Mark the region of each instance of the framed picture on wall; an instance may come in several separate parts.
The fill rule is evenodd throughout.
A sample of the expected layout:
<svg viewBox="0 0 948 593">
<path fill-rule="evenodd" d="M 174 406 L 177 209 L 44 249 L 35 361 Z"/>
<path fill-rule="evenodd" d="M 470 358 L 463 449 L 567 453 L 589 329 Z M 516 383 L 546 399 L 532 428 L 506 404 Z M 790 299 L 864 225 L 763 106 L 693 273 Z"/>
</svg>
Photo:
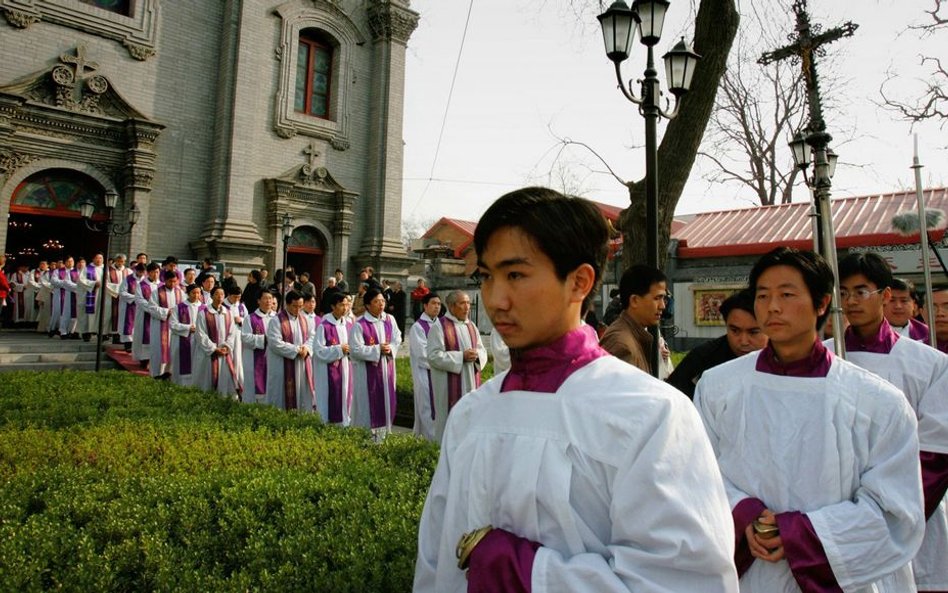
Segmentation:
<svg viewBox="0 0 948 593">
<path fill-rule="evenodd" d="M 741 286 L 710 286 L 694 289 L 694 325 L 699 326 L 724 326 L 724 320 L 720 312 L 720 307 L 724 300 L 741 289 Z"/>
</svg>

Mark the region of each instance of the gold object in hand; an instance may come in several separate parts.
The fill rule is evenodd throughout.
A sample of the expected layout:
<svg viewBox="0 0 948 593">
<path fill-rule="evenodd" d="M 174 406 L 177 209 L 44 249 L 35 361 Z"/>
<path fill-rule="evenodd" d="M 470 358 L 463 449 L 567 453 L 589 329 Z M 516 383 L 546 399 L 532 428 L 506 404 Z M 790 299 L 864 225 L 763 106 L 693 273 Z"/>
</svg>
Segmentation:
<svg viewBox="0 0 948 593">
<path fill-rule="evenodd" d="M 458 565 L 459 569 L 463 570 L 467 569 L 470 555 L 474 549 L 480 542 L 493 528 L 490 524 L 476 530 L 465 534 L 460 538 L 456 547 L 456 555 L 458 559 Z"/>
<path fill-rule="evenodd" d="M 763 523 L 756 519 L 753 523 L 754 532 L 762 539 L 770 539 L 779 536 L 779 527 L 775 524 L 769 524 Z"/>
</svg>

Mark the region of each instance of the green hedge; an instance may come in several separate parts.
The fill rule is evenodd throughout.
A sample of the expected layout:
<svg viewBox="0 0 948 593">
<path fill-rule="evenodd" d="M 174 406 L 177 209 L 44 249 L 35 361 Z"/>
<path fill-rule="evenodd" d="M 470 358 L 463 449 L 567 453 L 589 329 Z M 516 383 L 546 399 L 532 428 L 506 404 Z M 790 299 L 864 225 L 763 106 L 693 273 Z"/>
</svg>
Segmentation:
<svg viewBox="0 0 948 593">
<path fill-rule="evenodd" d="M 414 416 L 413 383 L 409 357 L 397 357 L 396 362 L 396 377 L 397 409 L 396 424 L 406 427 L 411 428 L 414 422 Z M 482 381 L 486 381 L 493 376 L 493 363 L 491 359 L 482 371 Z"/>
<path fill-rule="evenodd" d="M 400 591 L 410 591 L 416 547 L 417 522 L 437 456 L 437 447 L 409 436 L 393 435 L 381 445 L 373 445 L 367 431 L 323 426 L 317 419 L 259 406 L 242 405 L 210 395 L 115 371 L 99 374 L 67 372 L 46 374 L 8 373 L 0 386 L 0 591 Z"/>
</svg>

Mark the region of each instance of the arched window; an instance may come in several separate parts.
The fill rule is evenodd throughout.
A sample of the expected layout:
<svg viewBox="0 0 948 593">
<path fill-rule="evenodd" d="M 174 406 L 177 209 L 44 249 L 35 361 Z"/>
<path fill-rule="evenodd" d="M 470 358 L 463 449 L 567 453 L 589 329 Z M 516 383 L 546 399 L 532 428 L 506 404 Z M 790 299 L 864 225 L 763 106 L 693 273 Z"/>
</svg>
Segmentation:
<svg viewBox="0 0 948 593">
<path fill-rule="evenodd" d="M 299 37 L 295 93 L 295 111 L 326 119 L 330 119 L 330 98 L 332 79 L 333 48 L 323 35 L 312 29 L 302 30 Z"/>
<path fill-rule="evenodd" d="M 38 214 L 79 218 L 79 204 L 90 198 L 96 205 L 97 216 L 104 216 L 104 203 L 102 199 L 103 190 L 99 183 L 83 174 L 64 169 L 48 169 L 32 175 L 21 183 L 14 193 L 10 209 L 11 213 Z"/>
<path fill-rule="evenodd" d="M 131 0 L 79 0 L 85 4 L 92 5 L 107 11 L 126 16 L 131 16 Z"/>
</svg>

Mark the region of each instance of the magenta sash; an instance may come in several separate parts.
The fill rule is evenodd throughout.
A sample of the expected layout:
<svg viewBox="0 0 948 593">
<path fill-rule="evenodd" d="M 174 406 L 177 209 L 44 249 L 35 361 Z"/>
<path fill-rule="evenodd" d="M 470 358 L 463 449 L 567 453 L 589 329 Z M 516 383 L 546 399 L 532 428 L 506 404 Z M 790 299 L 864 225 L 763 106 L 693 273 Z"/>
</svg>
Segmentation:
<svg viewBox="0 0 948 593">
<path fill-rule="evenodd" d="M 118 325 L 119 297 L 110 297 L 111 305 L 111 326 L 109 332 L 113 334 L 118 333 Z M 119 277 L 118 270 L 110 265 L 109 268 L 109 280 L 111 284 L 119 284 Z"/>
<path fill-rule="evenodd" d="M 75 290 L 70 290 L 70 309 L 71 315 L 70 319 L 77 318 L 77 302 L 76 298 L 77 294 Z M 70 275 L 71 282 L 75 285 L 77 284 L 79 277 L 79 272 L 75 268 L 69 271 Z"/>
<path fill-rule="evenodd" d="M 133 332 L 136 306 L 134 300 L 126 305 L 125 319 L 123 324 L 122 335 L 131 336 Z M 137 277 L 133 274 L 128 276 L 126 280 L 127 284 L 127 292 L 134 295 L 136 291 L 138 282 Z"/>
<path fill-rule="evenodd" d="M 16 309 L 20 316 L 25 316 L 26 312 L 25 303 L 25 291 L 15 292 L 16 297 Z M 26 277 L 22 272 L 16 272 L 13 276 L 17 279 L 14 281 L 18 284 L 27 284 Z"/>
<path fill-rule="evenodd" d="M 462 395 L 462 379 L 460 373 L 455 373 L 447 372 L 448 399 L 449 411 L 458 402 Z M 443 317 L 440 320 L 445 338 L 445 349 L 449 351 L 460 351 L 460 345 L 454 322 Z M 477 348 L 477 331 L 473 323 L 469 321 L 464 322 L 468 330 L 473 348 Z M 481 375 L 479 367 L 475 363 L 475 388 L 480 386 L 481 382 Z"/>
<path fill-rule="evenodd" d="M 88 314 L 94 314 L 96 302 L 97 291 L 94 287 L 93 290 L 86 292 L 85 305 L 85 312 Z M 88 264 L 86 270 L 86 278 L 94 283 L 96 280 L 95 265 Z"/>
<path fill-rule="evenodd" d="M 427 374 L 428 382 L 429 408 L 430 410 L 431 420 L 435 420 L 435 410 L 433 388 L 430 368 L 424 370 Z M 430 331 L 431 325 L 428 321 L 420 317 L 416 322 L 420 325 L 426 338 L 428 337 Z"/>
<path fill-rule="evenodd" d="M 380 355 L 379 362 L 366 361 L 365 366 L 370 415 L 370 423 L 372 428 L 377 428 L 385 426 L 394 420 L 397 403 L 395 387 L 395 368 L 393 356 Z M 381 344 L 373 323 L 361 316 L 356 322 L 361 326 L 366 346 L 373 346 Z M 390 419 L 386 420 L 385 413 L 385 394 L 382 364 L 386 365 L 388 372 L 388 387 L 389 395 Z M 387 314 L 383 323 L 387 343 L 391 343 L 392 329 L 392 318 Z"/>
<path fill-rule="evenodd" d="M 191 368 L 191 333 L 186 336 L 179 336 L 179 351 L 178 349 L 180 375 L 190 375 L 192 371 Z M 179 323 L 185 323 L 190 325 L 193 321 L 190 314 L 190 305 L 186 302 L 179 302 L 177 306 L 177 312 Z"/>
<path fill-rule="evenodd" d="M 351 404 L 353 385 L 350 378 L 346 394 L 342 392 L 343 382 L 343 364 L 348 365 L 350 361 L 345 354 L 342 358 L 327 364 L 328 392 L 328 421 L 332 423 L 341 423 L 343 419 L 343 410 L 348 409 Z M 326 344 L 330 346 L 336 346 L 341 343 L 336 323 L 331 322 L 332 316 L 327 314 L 321 323 L 324 328 Z"/>
<path fill-rule="evenodd" d="M 266 348 L 254 349 L 253 355 L 254 377 L 254 388 L 256 394 L 262 394 L 266 393 L 266 383 L 267 367 Z M 264 319 L 256 314 L 250 315 L 251 330 L 254 335 L 265 335 L 266 329 Z"/>
<path fill-rule="evenodd" d="M 60 280 L 60 286 L 58 290 L 59 294 L 60 310 L 60 315 L 64 314 L 63 313 L 63 308 L 65 304 L 65 296 L 67 289 L 63 286 L 62 282 L 65 280 L 67 271 L 65 268 L 60 268 L 57 272 Z"/>
<path fill-rule="evenodd" d="M 142 317 L 143 322 L 142 337 L 142 345 L 150 345 L 150 315 L 145 311 Z M 140 287 L 143 298 L 149 301 L 152 291 L 151 285 L 147 280 L 142 280 Z"/>
<path fill-rule="evenodd" d="M 298 409 L 297 403 L 298 399 L 295 378 L 295 358 L 289 359 L 284 358 L 284 403 L 285 409 Z M 293 344 L 293 336 L 288 313 L 284 310 L 280 310 L 279 317 L 282 336 L 285 342 Z M 302 334 L 302 343 L 306 342 L 309 336 L 309 328 L 305 316 L 301 314 L 296 317 L 299 321 Z M 312 366 L 308 361 L 304 361 L 305 373 L 312 394 L 315 390 L 312 372 Z"/>
<path fill-rule="evenodd" d="M 211 312 L 209 307 L 205 306 L 201 308 L 204 312 L 209 339 L 216 345 L 221 344 L 223 340 L 228 339 L 233 329 L 230 312 L 224 308 L 219 309 L 219 313 L 225 316 L 225 326 L 227 334 L 223 339 L 219 336 L 215 314 Z M 238 378 L 233 357 L 233 353 L 229 348 L 227 353 L 224 358 L 234 383 L 236 393 L 240 394 L 242 391 L 242 386 Z M 214 352 L 211 356 L 212 386 L 215 390 L 219 387 L 220 359 L 222 355 Z"/>
<path fill-rule="evenodd" d="M 160 332 L 161 364 L 171 364 L 170 343 L 171 336 L 170 325 L 170 310 L 167 318 L 160 320 Z M 168 292 L 167 286 L 163 284 L 158 289 L 157 299 L 160 307 L 164 309 L 169 309 Z M 174 290 L 176 303 L 180 303 L 184 301 L 183 292 L 177 285 Z"/>
</svg>

